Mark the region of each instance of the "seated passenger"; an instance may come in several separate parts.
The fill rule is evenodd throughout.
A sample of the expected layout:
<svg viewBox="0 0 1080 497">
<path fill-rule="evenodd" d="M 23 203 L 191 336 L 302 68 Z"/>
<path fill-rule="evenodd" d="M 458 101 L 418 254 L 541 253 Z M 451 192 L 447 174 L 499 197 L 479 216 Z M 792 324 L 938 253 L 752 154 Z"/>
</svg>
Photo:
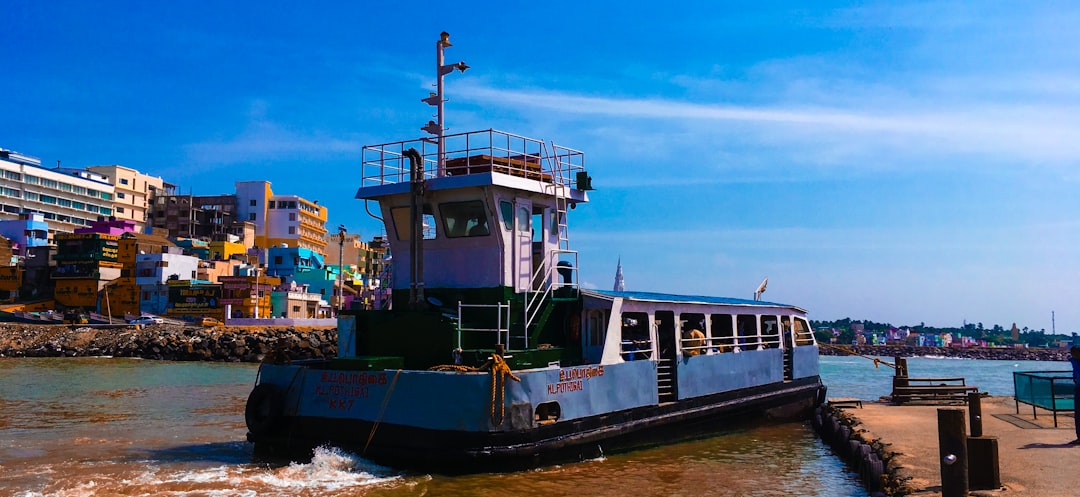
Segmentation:
<svg viewBox="0 0 1080 497">
<path fill-rule="evenodd" d="M 696 328 L 684 333 L 683 342 L 684 355 L 689 356 L 701 355 L 705 342 L 705 336 L 703 332 Z"/>
</svg>

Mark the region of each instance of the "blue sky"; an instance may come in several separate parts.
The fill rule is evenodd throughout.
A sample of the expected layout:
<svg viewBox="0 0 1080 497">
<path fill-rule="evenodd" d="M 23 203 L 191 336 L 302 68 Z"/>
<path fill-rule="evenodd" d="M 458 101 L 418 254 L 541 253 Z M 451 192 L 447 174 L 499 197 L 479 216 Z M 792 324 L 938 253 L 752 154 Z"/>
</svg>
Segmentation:
<svg viewBox="0 0 1080 497">
<path fill-rule="evenodd" d="M 434 81 L 434 46 L 440 30 L 452 33 L 448 61 L 465 60 L 473 69 L 447 79 L 447 123 L 452 132 L 496 128 L 583 150 L 597 191 L 571 215 L 571 245 L 580 251 L 583 283 L 610 288 L 620 255 L 629 289 L 745 297 L 768 275 L 767 300 L 798 304 L 820 319 L 851 317 L 903 324 L 960 325 L 963 321 L 1051 329 L 1051 311 L 1056 311 L 1058 332 L 1080 331 L 1080 111 L 1080 6 L 1067 2 L 811 2 L 702 2 L 669 7 L 650 2 L 231 2 L 226 6 L 194 2 L 46 2 L 6 1 L 0 19 L 0 55 L 5 63 L 0 146 L 72 167 L 118 163 L 164 178 L 195 194 L 229 193 L 237 180 L 271 180 L 275 192 L 314 198 L 330 208 L 330 222 L 371 237 L 379 229 L 352 197 L 359 183 L 361 146 L 419 137 L 432 109 L 420 102 Z"/>
</svg>

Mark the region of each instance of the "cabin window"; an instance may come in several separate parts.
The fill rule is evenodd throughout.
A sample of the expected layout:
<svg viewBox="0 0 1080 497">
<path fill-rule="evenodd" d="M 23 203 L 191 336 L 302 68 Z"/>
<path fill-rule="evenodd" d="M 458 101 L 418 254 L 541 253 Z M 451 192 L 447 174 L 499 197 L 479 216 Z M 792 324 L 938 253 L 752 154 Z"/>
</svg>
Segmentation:
<svg viewBox="0 0 1080 497">
<path fill-rule="evenodd" d="M 513 229 L 513 203 L 504 200 L 500 202 L 500 209 L 503 225 L 505 229 L 509 231 Z"/>
<path fill-rule="evenodd" d="M 708 348 L 706 342 L 706 319 L 704 314 L 700 313 L 681 313 L 679 316 L 681 327 L 680 331 L 681 335 L 680 343 L 684 356 L 693 356 L 705 354 Z"/>
<path fill-rule="evenodd" d="M 761 340 L 765 348 L 778 348 L 780 340 L 780 331 L 778 318 L 774 315 L 763 315 L 759 317 L 760 323 Z"/>
<path fill-rule="evenodd" d="M 530 211 L 526 208 L 520 207 L 517 212 L 517 226 L 519 232 L 529 232 L 531 228 L 530 224 L 531 216 Z"/>
<path fill-rule="evenodd" d="M 713 349 L 722 353 L 734 351 L 736 340 L 733 316 L 729 314 L 714 314 L 710 316 L 711 345 Z"/>
<path fill-rule="evenodd" d="M 643 360 L 651 357 L 652 345 L 650 335 L 648 314 L 643 312 L 628 312 L 622 314 L 621 355 L 626 360 Z"/>
<path fill-rule="evenodd" d="M 539 230 L 533 230 L 532 234 L 533 242 L 543 242 L 543 232 L 542 227 L 544 226 L 543 221 L 543 208 L 539 208 L 533 213 L 532 226 L 542 228 Z"/>
<path fill-rule="evenodd" d="M 760 345 L 760 341 L 758 335 L 757 320 L 754 315 L 737 315 L 736 322 L 738 341 L 737 350 L 757 350 Z"/>
<path fill-rule="evenodd" d="M 815 341 L 813 334 L 812 329 L 805 319 L 798 317 L 794 318 L 794 337 L 796 346 L 813 345 Z"/>
<path fill-rule="evenodd" d="M 484 236 L 490 234 L 485 210 L 482 201 L 475 200 L 462 202 L 442 203 L 439 207 L 443 220 L 444 233 L 450 238 Z"/>
<path fill-rule="evenodd" d="M 410 232 L 410 207 L 400 207 L 392 209 L 391 213 L 394 221 L 395 229 L 398 239 L 404 241 L 411 239 Z M 431 205 L 425 204 L 424 207 L 422 232 L 424 240 L 436 239 L 435 221 Z"/>
</svg>

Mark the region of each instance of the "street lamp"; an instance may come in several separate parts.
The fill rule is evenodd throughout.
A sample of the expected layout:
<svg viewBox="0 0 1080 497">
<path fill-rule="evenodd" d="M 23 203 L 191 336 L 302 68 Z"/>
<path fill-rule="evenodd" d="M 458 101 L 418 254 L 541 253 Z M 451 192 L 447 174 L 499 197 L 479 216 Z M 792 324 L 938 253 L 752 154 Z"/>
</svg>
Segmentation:
<svg viewBox="0 0 1080 497">
<path fill-rule="evenodd" d="M 339 225 L 338 229 L 339 253 L 338 293 L 338 315 L 340 315 L 343 305 L 343 248 L 347 232 L 345 225 Z"/>
</svg>

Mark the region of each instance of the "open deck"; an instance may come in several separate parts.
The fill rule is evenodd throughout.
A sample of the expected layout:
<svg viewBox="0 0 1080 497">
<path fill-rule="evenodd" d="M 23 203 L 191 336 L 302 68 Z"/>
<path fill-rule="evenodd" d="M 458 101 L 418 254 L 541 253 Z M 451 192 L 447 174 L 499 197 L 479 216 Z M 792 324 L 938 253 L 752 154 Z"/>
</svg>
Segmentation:
<svg viewBox="0 0 1080 497">
<path fill-rule="evenodd" d="M 411 148 L 418 151 L 423 159 L 425 179 L 449 176 L 458 176 L 494 172 L 538 181 L 542 183 L 578 189 L 587 189 L 588 185 L 577 183 L 584 180 L 584 157 L 583 152 L 535 139 L 491 129 L 443 136 L 445 148 L 441 158 L 437 138 L 423 138 L 363 147 L 363 187 L 383 185 L 410 181 L 410 167 L 404 153 Z"/>
</svg>

